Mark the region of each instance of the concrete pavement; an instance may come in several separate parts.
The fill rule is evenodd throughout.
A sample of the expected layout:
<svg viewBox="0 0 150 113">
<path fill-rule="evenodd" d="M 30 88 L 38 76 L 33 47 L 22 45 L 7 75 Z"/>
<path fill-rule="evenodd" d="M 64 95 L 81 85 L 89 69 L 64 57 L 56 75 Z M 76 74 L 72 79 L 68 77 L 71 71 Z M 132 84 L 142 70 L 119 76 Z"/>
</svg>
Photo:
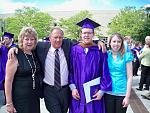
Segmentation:
<svg viewBox="0 0 150 113">
<path fill-rule="evenodd" d="M 150 113 L 150 100 L 148 100 L 141 97 L 143 96 L 140 96 L 149 92 L 146 90 L 139 91 L 135 89 L 138 88 L 140 79 L 140 76 L 135 76 L 134 78 L 133 76 L 133 81 L 132 88 L 138 97 L 141 102 L 145 107 L 147 110 L 147 112 L 145 113 Z M 143 113 L 145 112 L 141 112 L 139 113 Z M 129 111 L 128 113 L 130 113 Z M 140 105 L 139 106 L 140 108 Z"/>
<path fill-rule="evenodd" d="M 136 88 L 138 87 L 139 79 L 140 81 L 140 76 L 134 76 L 133 79 L 133 83 L 132 88 L 135 93 L 139 99 L 142 103 L 140 104 L 143 104 L 147 110 L 149 112 L 134 112 L 136 108 L 130 106 L 133 106 L 131 105 L 130 104 L 127 110 L 127 113 L 150 113 L 150 100 L 144 99 L 141 97 L 141 94 L 144 94 L 148 92 L 145 90 L 141 91 L 137 91 Z M 44 101 L 45 100 L 41 99 L 41 113 L 50 113 L 46 110 L 45 106 Z M 1 109 L 0 107 L 0 113 L 7 113 L 5 107 L 6 106 L 2 106 L 2 108 L 0 105 Z M 2 92 L 0 95 L 0 100 L 2 97 Z M 132 102 L 132 99 L 131 100 Z"/>
</svg>

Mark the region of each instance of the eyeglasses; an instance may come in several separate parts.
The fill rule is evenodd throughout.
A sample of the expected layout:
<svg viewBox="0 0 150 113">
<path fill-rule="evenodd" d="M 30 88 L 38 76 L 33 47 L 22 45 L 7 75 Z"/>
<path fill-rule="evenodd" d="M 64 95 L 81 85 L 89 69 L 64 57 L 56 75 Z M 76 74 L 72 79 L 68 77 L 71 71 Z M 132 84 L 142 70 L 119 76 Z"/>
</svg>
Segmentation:
<svg viewBox="0 0 150 113">
<path fill-rule="evenodd" d="M 83 32 L 81 33 L 85 35 L 86 34 L 90 35 L 94 33 L 92 32 Z"/>
</svg>

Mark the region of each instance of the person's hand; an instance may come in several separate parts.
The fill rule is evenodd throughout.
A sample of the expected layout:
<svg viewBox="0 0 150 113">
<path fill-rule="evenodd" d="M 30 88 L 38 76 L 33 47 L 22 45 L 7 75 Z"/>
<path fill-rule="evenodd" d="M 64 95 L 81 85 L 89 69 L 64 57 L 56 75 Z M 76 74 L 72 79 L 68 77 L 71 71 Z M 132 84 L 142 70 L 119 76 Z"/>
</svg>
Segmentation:
<svg viewBox="0 0 150 113">
<path fill-rule="evenodd" d="M 102 52 L 105 53 L 106 53 L 107 49 L 106 48 L 105 43 L 101 42 L 103 41 L 98 41 L 98 45 L 99 49 L 102 49 Z"/>
<path fill-rule="evenodd" d="M 4 45 L 3 41 L 0 42 L 0 47 Z"/>
<path fill-rule="evenodd" d="M 123 107 L 128 107 L 129 103 L 129 97 L 126 97 L 124 98 L 122 103 Z"/>
<path fill-rule="evenodd" d="M 17 112 L 13 105 L 13 104 L 6 106 L 6 109 L 8 113 L 16 113 Z"/>
<path fill-rule="evenodd" d="M 8 59 L 10 59 L 14 58 L 16 52 L 17 55 L 18 53 L 18 48 L 14 47 L 10 48 L 10 50 L 8 52 Z"/>
<path fill-rule="evenodd" d="M 2 45 L 2 44 L 0 41 L 0 49 Z"/>
<path fill-rule="evenodd" d="M 80 98 L 80 96 L 77 89 L 73 89 L 72 91 L 72 95 L 74 99 L 79 100 Z"/>
<path fill-rule="evenodd" d="M 93 99 L 91 100 L 100 100 L 102 98 L 103 94 L 101 94 L 99 92 L 95 93 L 92 97 Z"/>
</svg>

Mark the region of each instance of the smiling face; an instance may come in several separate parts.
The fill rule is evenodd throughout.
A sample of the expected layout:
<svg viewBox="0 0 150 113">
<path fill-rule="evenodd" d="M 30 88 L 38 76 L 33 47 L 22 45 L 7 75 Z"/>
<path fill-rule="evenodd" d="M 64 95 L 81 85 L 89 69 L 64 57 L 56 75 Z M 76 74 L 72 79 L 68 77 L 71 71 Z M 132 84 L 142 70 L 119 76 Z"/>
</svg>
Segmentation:
<svg viewBox="0 0 150 113">
<path fill-rule="evenodd" d="M 93 39 L 94 35 L 93 29 L 87 28 L 83 28 L 81 32 L 81 37 L 84 44 L 88 44 L 92 42 L 92 37 Z"/>
<path fill-rule="evenodd" d="M 36 44 L 36 39 L 34 37 L 30 36 L 28 37 L 24 37 L 23 40 L 23 46 L 24 52 L 29 53 L 32 51 Z"/>
<path fill-rule="evenodd" d="M 32 27 L 23 27 L 20 32 L 19 36 L 18 37 L 18 44 L 19 48 L 24 50 L 25 52 L 29 52 L 30 54 L 31 50 L 35 49 L 36 45 L 37 45 L 38 35 L 34 28 Z"/>
<path fill-rule="evenodd" d="M 63 39 L 63 32 L 59 29 L 54 29 L 51 33 L 50 37 L 50 41 L 52 46 L 57 49 L 61 47 Z"/>
<path fill-rule="evenodd" d="M 121 47 L 121 46 L 123 42 L 121 39 L 122 38 L 120 38 L 116 35 L 114 35 L 110 40 L 110 46 L 112 50 L 112 51 L 116 53 L 120 51 Z"/>
</svg>

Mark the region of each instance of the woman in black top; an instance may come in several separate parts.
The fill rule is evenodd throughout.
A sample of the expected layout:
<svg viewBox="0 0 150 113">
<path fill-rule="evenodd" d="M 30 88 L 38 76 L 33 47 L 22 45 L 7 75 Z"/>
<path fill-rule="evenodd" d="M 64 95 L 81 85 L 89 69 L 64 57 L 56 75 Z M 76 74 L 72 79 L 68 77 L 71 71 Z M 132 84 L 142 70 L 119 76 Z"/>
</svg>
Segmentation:
<svg viewBox="0 0 150 113">
<path fill-rule="evenodd" d="M 40 65 L 36 56 L 34 52 L 34 49 L 36 46 L 38 38 L 37 37 L 37 33 L 34 28 L 30 27 L 23 27 L 19 35 L 18 40 L 18 44 L 19 50 L 18 48 L 18 53 L 14 58 L 10 59 L 8 59 L 6 67 L 5 89 L 6 97 L 6 108 L 9 113 L 15 113 L 13 112 L 22 113 L 40 113 L 40 100 L 39 96 L 40 80 L 40 76 L 42 75 Z"/>
</svg>

